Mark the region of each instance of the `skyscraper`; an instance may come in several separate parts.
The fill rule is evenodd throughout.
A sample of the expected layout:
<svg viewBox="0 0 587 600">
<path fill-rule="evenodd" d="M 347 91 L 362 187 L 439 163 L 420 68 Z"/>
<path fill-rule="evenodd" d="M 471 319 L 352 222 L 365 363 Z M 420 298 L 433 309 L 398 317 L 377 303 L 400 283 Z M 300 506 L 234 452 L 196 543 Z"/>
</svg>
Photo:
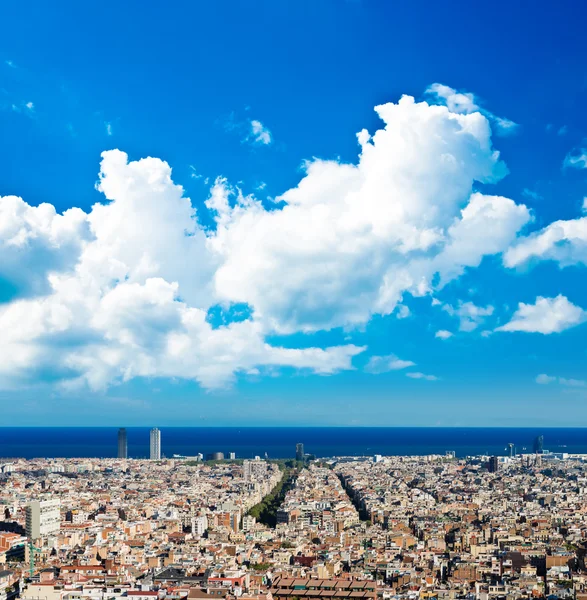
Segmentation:
<svg viewBox="0 0 587 600">
<path fill-rule="evenodd" d="M 544 436 L 542 435 L 538 435 L 534 440 L 533 446 L 533 450 L 535 454 L 541 454 L 543 453 L 544 445 Z"/>
<path fill-rule="evenodd" d="M 119 459 L 128 459 L 127 433 L 125 428 L 120 428 L 118 431 L 118 451 L 117 455 Z"/>
<path fill-rule="evenodd" d="M 150 460 L 159 460 L 161 457 L 161 431 L 157 428 L 153 428 L 150 432 Z"/>
<path fill-rule="evenodd" d="M 296 460 L 301 461 L 305 460 L 304 459 L 304 444 L 302 443 L 297 443 L 296 446 Z"/>
<path fill-rule="evenodd" d="M 497 472 L 499 468 L 499 463 L 498 458 L 497 456 L 493 456 L 489 458 L 488 467 L 488 471 L 493 473 Z"/>
</svg>

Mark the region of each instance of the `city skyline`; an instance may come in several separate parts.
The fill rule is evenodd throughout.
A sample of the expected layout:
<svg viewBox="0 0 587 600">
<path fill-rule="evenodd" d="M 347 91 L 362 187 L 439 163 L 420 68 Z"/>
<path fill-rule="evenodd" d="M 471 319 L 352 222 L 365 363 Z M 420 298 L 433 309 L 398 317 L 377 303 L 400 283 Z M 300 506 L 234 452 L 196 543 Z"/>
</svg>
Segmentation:
<svg viewBox="0 0 587 600">
<path fill-rule="evenodd" d="M 488 19 L 486 6 L 461 3 L 455 12 L 439 5 L 327 0 L 309 5 L 264 3 L 254 6 L 222 2 L 177 4 L 162 15 L 149 3 L 139 12 L 130 5 L 116 6 L 117 19 L 85 9 L 56 11 L 53 6 L 12 4 L 0 8 L 7 27 L 0 52 L 0 125 L 2 129 L 0 191 L 0 405 L 5 425 L 193 426 L 587 426 L 587 130 L 583 4 L 566 0 L 555 6 L 540 2 L 529 8 L 500 0 L 491 7 L 508 19 Z"/>
</svg>

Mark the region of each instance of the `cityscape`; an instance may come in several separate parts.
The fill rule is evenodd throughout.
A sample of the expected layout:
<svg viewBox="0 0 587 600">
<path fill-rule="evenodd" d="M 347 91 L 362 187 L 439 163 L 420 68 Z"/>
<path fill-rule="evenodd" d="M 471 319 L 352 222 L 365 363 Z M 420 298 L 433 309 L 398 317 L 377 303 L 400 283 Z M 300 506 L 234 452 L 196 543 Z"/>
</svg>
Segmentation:
<svg viewBox="0 0 587 600">
<path fill-rule="evenodd" d="M 536 436 L 530 452 L 518 453 L 511 443 L 502 455 L 457 457 L 449 449 L 443 455 L 344 457 L 317 458 L 306 452 L 303 441 L 291 448 L 291 459 L 238 458 L 231 452 L 167 458 L 161 456 L 162 440 L 159 428 L 150 429 L 150 459 L 128 458 L 126 428 L 118 429 L 116 459 L 6 459 L 0 465 L 0 599 L 53 600 L 183 599 L 234 598 L 263 600 L 309 597 L 390 599 L 517 598 L 587 598 L 585 494 L 587 490 L 587 455 L 547 451 L 543 435 Z"/>
</svg>

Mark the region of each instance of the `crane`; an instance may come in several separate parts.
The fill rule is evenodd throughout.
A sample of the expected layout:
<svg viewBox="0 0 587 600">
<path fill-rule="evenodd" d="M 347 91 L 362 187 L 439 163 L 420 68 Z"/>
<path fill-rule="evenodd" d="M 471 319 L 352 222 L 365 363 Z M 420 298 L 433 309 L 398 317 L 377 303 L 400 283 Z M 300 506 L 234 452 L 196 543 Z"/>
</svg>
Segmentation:
<svg viewBox="0 0 587 600">
<path fill-rule="evenodd" d="M 31 578 L 32 578 L 34 574 L 35 558 L 35 552 L 41 551 L 40 550 L 40 548 L 35 547 L 31 539 L 28 541 L 29 559 L 29 573 Z"/>
</svg>

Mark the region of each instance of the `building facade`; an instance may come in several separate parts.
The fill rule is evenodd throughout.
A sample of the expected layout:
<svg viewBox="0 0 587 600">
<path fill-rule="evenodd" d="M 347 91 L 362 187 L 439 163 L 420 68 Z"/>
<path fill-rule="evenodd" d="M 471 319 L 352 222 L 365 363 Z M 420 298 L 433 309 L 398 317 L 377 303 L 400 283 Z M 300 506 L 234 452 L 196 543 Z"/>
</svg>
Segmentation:
<svg viewBox="0 0 587 600">
<path fill-rule="evenodd" d="M 265 477 L 267 473 L 267 462 L 262 460 L 245 460 L 243 463 L 243 469 L 244 477 L 245 481 L 249 482 L 254 480 L 261 479 Z"/>
<path fill-rule="evenodd" d="M 26 534 L 29 540 L 34 540 L 47 537 L 59 533 L 61 521 L 60 508 L 60 501 L 57 499 L 42 501 L 34 501 L 27 505 L 26 510 Z"/>
<path fill-rule="evenodd" d="M 161 460 L 161 431 L 157 428 L 153 428 L 150 432 L 150 460 Z"/>
</svg>

